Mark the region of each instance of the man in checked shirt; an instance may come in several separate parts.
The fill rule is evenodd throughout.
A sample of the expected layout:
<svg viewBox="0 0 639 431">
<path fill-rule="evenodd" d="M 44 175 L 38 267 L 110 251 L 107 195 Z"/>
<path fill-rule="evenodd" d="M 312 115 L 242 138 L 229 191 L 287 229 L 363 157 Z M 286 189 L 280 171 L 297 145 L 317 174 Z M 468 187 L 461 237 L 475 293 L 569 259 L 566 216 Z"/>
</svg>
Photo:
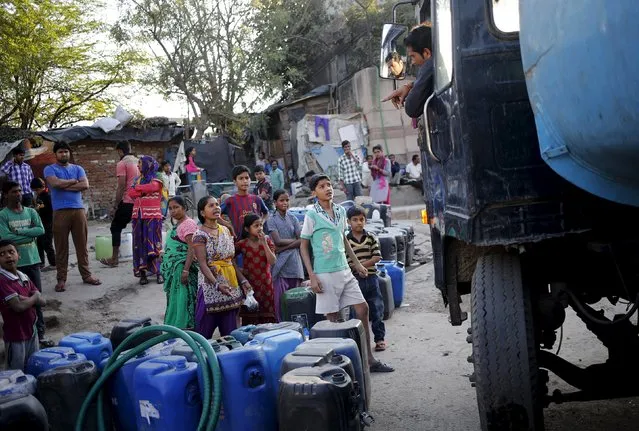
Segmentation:
<svg viewBox="0 0 639 431">
<path fill-rule="evenodd" d="M 31 181 L 35 178 L 30 165 L 24 162 L 25 150 L 19 146 L 12 150 L 13 159 L 9 161 L 4 165 L 0 169 L 3 173 L 7 175 L 7 179 L 20 185 L 22 189 L 22 206 L 29 207 L 32 205 L 33 196 L 31 188 Z"/>
<path fill-rule="evenodd" d="M 342 142 L 342 146 L 344 153 L 338 160 L 338 177 L 341 187 L 347 195 L 347 199 L 354 201 L 356 197 L 362 195 L 361 183 L 362 179 L 360 168 L 360 163 L 356 156 L 352 152 L 350 142 L 346 140 Z"/>
</svg>

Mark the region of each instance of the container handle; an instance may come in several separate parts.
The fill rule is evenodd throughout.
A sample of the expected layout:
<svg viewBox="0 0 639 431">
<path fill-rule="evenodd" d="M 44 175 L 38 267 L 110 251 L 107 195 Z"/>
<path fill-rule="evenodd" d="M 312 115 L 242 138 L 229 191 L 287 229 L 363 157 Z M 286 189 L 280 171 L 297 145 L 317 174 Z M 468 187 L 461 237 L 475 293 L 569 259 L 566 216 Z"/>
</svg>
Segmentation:
<svg viewBox="0 0 639 431">
<path fill-rule="evenodd" d="M 441 163 L 441 161 L 434 153 L 432 149 L 431 143 L 430 134 L 431 133 L 429 124 L 427 112 L 428 106 L 431 101 L 435 95 L 433 92 L 428 98 L 424 106 L 424 121 L 425 125 L 426 145 L 427 152 L 430 157 L 436 162 Z"/>
</svg>

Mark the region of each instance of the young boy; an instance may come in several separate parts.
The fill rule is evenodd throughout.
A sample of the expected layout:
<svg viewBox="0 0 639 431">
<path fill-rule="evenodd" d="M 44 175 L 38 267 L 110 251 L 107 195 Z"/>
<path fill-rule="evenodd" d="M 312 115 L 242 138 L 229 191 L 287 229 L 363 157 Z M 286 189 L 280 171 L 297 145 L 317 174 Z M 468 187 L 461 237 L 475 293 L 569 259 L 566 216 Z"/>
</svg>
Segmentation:
<svg viewBox="0 0 639 431">
<path fill-rule="evenodd" d="M 34 178 L 31 182 L 31 189 L 36 195 L 36 203 L 35 208 L 39 215 L 43 225 L 45 233 L 37 238 L 37 245 L 41 263 L 40 265 L 41 269 L 45 269 L 45 253 L 50 266 L 49 269 L 55 269 L 56 264 L 55 259 L 55 251 L 53 245 L 53 230 L 52 225 L 53 215 L 53 211 L 50 194 L 43 180 L 39 178 Z"/>
<path fill-rule="evenodd" d="M 273 209 L 273 202 L 272 198 L 273 194 L 273 189 L 270 182 L 267 178 L 265 171 L 263 167 L 258 165 L 254 170 L 254 174 L 257 181 L 257 183 L 254 188 L 253 193 L 261 198 L 269 209 Z"/>
<path fill-rule="evenodd" d="M 375 359 L 371 350 L 368 305 L 361 292 L 359 286 L 348 265 L 346 254 L 351 258 L 353 271 L 365 278 L 368 272 L 354 253 L 345 235 L 346 225 L 346 213 L 343 207 L 333 204 L 333 189 L 330 179 L 324 174 L 317 174 L 309 182 L 310 189 L 318 201 L 306 214 L 301 234 L 301 254 L 311 282 L 311 286 L 316 295 L 316 313 L 325 314 L 329 320 L 337 320 L 341 309 L 352 305 L 357 317 L 364 325 L 369 356 L 369 367 L 371 372 L 393 372 L 393 368 Z M 310 260 L 309 247 L 312 247 L 314 259 Z"/>
<path fill-rule="evenodd" d="M 179 175 L 176 173 L 171 171 L 171 164 L 167 161 L 163 161 L 160 165 L 159 175 L 158 175 L 168 193 L 169 198 L 176 196 L 177 188 L 180 186 L 181 182 Z"/>
<path fill-rule="evenodd" d="M 0 244 L 0 310 L 4 323 L 3 329 L 6 354 L 6 369 L 19 370 L 25 370 L 27 361 L 30 355 L 40 349 L 35 327 L 36 319 L 35 306 L 43 306 L 47 304 L 36 287 L 26 275 L 18 270 L 19 253 L 11 240 L 1 239 Z"/>
<path fill-rule="evenodd" d="M 353 270 L 353 272 L 358 281 L 360 289 L 369 307 L 369 317 L 373 332 L 376 351 L 384 351 L 386 348 L 385 337 L 385 325 L 383 322 L 384 304 L 380 289 L 375 266 L 382 258 L 377 238 L 372 234 L 365 230 L 366 220 L 366 213 L 362 208 L 356 207 L 351 207 L 347 213 L 348 220 L 351 230 L 347 235 L 347 239 L 355 255 L 359 261 L 367 270 L 367 277 L 362 277 Z M 349 255 L 348 261 L 351 268 L 354 268 L 354 264 Z"/>
<path fill-rule="evenodd" d="M 237 193 L 227 198 L 221 206 L 222 214 L 227 215 L 230 219 L 234 234 L 237 240 L 241 236 L 244 218 L 247 214 L 254 213 L 261 216 L 265 219 L 268 214 L 268 208 L 260 197 L 255 195 L 249 194 L 249 188 L 251 180 L 248 167 L 242 165 L 234 167 L 232 171 L 233 180 L 237 188 Z"/>
</svg>

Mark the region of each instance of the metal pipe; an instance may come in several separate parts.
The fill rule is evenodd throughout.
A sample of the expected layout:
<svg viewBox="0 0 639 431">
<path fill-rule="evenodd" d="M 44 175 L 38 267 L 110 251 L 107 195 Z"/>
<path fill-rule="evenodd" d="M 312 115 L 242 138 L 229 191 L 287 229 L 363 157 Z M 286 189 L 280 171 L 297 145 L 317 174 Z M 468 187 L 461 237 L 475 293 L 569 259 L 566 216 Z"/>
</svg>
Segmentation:
<svg viewBox="0 0 639 431">
<path fill-rule="evenodd" d="M 392 11 L 393 19 L 393 23 L 396 23 L 397 18 L 397 14 L 396 10 L 398 6 L 408 4 L 415 5 L 417 4 L 419 0 L 403 0 L 398 2 L 393 6 Z"/>
</svg>

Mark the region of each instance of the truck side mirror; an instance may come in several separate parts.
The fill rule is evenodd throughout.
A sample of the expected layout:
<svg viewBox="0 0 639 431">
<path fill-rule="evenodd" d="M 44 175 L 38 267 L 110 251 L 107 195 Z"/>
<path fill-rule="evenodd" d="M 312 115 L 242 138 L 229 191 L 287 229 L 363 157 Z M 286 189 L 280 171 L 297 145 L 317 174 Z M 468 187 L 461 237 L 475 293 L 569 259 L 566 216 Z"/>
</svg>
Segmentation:
<svg viewBox="0 0 639 431">
<path fill-rule="evenodd" d="M 400 50 L 403 51 L 403 46 L 398 43 L 401 37 L 407 30 L 407 26 L 398 24 L 384 24 L 382 32 L 380 56 L 380 60 L 379 73 L 381 78 L 388 79 L 401 80 L 405 79 L 407 66 L 407 60 L 406 56 L 400 54 Z"/>
</svg>

